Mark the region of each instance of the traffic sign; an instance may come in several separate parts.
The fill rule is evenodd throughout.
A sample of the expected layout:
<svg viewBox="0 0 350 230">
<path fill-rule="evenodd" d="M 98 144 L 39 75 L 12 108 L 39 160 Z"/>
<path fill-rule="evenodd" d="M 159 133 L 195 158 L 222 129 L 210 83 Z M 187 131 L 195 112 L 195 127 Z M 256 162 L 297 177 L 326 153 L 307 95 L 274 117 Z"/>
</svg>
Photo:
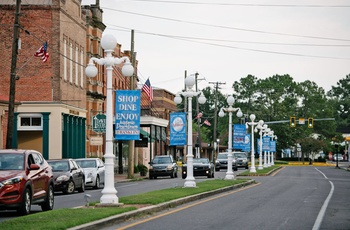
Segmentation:
<svg viewBox="0 0 350 230">
<path fill-rule="evenodd" d="M 98 114 L 94 116 L 93 115 L 92 122 L 92 130 L 95 132 L 101 133 L 105 133 L 106 131 L 106 115 L 102 114 Z"/>
</svg>

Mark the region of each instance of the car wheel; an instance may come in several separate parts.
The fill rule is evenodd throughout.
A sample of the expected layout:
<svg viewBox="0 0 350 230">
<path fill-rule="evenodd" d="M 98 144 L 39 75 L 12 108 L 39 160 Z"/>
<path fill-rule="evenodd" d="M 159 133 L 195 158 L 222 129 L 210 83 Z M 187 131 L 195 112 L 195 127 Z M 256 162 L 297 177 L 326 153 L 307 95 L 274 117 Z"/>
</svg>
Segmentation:
<svg viewBox="0 0 350 230">
<path fill-rule="evenodd" d="M 149 175 L 149 179 L 152 180 L 153 178 L 153 176 L 151 175 Z"/>
<path fill-rule="evenodd" d="M 28 215 L 30 213 L 31 209 L 31 192 L 29 188 L 26 188 L 24 192 L 22 202 L 18 210 L 16 211 L 21 215 Z"/>
<path fill-rule="evenodd" d="M 245 165 L 245 169 L 248 169 L 250 167 L 246 166 Z"/>
<path fill-rule="evenodd" d="M 236 171 L 239 169 L 236 167 L 234 167 L 233 170 Z"/>
<path fill-rule="evenodd" d="M 81 186 L 78 190 L 78 192 L 82 193 L 83 192 L 85 191 L 85 182 L 83 177 L 81 181 Z"/>
<path fill-rule="evenodd" d="M 173 170 L 170 177 L 172 178 L 176 177 L 174 176 L 175 172 Z"/>
<path fill-rule="evenodd" d="M 100 184 L 100 179 L 98 175 L 96 178 L 95 188 L 98 189 L 99 189 L 101 185 Z"/>
<path fill-rule="evenodd" d="M 220 171 L 220 169 L 215 168 L 215 171 Z"/>
<path fill-rule="evenodd" d="M 184 173 L 182 176 L 182 179 L 185 179 L 186 177 L 186 175 Z"/>
<path fill-rule="evenodd" d="M 178 177 L 177 170 L 175 173 L 175 178 L 177 178 Z"/>
<path fill-rule="evenodd" d="M 48 211 L 53 209 L 54 205 L 54 189 L 53 185 L 50 184 L 48 188 L 47 196 L 45 200 L 41 205 L 42 212 L 43 211 Z"/>
<path fill-rule="evenodd" d="M 75 185 L 73 181 L 71 179 L 68 183 L 67 188 L 65 191 L 62 191 L 66 194 L 72 194 L 73 193 L 75 189 Z"/>
<path fill-rule="evenodd" d="M 212 174 L 212 178 L 216 177 L 214 175 L 214 171 Z"/>
</svg>

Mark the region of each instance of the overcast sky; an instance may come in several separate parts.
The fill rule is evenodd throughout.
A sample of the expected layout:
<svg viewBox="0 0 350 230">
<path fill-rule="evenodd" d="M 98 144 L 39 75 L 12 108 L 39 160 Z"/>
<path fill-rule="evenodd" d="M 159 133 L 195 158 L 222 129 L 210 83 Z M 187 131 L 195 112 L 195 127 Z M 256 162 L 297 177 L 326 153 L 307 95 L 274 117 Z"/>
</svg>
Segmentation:
<svg viewBox="0 0 350 230">
<path fill-rule="evenodd" d="M 131 29 L 135 30 L 134 48 L 137 53 L 138 67 L 138 75 L 142 84 L 149 78 L 153 87 L 163 88 L 173 93 L 183 90 L 185 70 L 189 74 L 199 73 L 199 85 L 200 89 L 209 86 L 214 87 L 208 82 L 226 82 L 221 86 L 223 94 L 230 94 L 233 82 L 245 77 L 250 74 L 260 79 L 264 79 L 277 74 L 281 75 L 288 74 L 297 82 L 311 80 L 327 91 L 341 79 L 345 78 L 350 72 L 350 0 L 311 0 L 307 1 L 297 0 L 249 0 L 234 1 L 230 0 L 152 0 L 99 0 L 104 13 L 103 21 L 107 26 L 105 33 L 113 33 L 124 50 L 130 50 L 131 38 Z M 95 0 L 83 0 L 82 4 L 95 4 Z"/>
</svg>

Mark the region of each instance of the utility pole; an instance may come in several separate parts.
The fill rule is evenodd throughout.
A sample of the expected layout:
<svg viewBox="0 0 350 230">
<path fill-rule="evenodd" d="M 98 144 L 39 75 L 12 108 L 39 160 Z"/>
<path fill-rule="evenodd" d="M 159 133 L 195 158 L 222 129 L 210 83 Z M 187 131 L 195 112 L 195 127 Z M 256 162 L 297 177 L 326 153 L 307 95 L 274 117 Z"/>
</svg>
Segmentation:
<svg viewBox="0 0 350 230">
<path fill-rule="evenodd" d="M 215 86 L 215 103 L 214 108 L 215 106 L 214 115 L 214 121 L 213 138 L 213 143 L 215 143 L 217 138 L 217 116 L 218 112 L 217 110 L 218 96 L 217 91 L 218 93 L 219 85 L 226 84 L 226 82 L 209 82 L 209 84 L 214 84 Z M 214 156 L 215 152 L 213 152 L 212 155 L 212 161 L 215 162 L 214 160 Z M 218 142 L 217 148 L 219 149 L 219 144 Z"/>
<path fill-rule="evenodd" d="M 199 117 L 197 117 L 197 136 L 196 144 L 197 156 L 195 157 L 200 157 L 201 151 L 201 133 L 200 135 L 201 118 Z M 199 79 L 198 78 L 199 73 L 195 73 L 195 90 L 198 91 L 198 80 L 205 80 L 205 78 Z M 196 108 L 197 116 L 200 112 L 199 110 L 199 106 L 198 97 L 196 99 Z"/>
<path fill-rule="evenodd" d="M 134 177 L 134 165 L 136 164 L 136 160 L 137 160 L 134 155 L 135 150 L 134 145 L 135 144 L 134 140 L 129 140 L 128 143 L 128 178 L 130 179 Z M 136 59 L 134 51 L 134 30 L 132 30 L 131 33 L 131 59 L 132 65 L 136 70 L 135 65 Z M 135 70 L 133 74 L 131 77 L 130 86 L 130 90 L 134 90 L 134 84 Z"/>
<path fill-rule="evenodd" d="M 15 101 L 16 79 L 16 68 L 18 52 L 19 29 L 20 27 L 19 20 L 20 14 L 21 0 L 16 0 L 16 9 L 14 27 L 13 37 L 12 48 L 12 56 L 11 65 L 10 82 L 9 97 L 8 116 L 7 131 L 6 144 L 6 148 L 8 149 L 12 148 L 12 140 L 14 124 L 14 109 Z"/>
</svg>

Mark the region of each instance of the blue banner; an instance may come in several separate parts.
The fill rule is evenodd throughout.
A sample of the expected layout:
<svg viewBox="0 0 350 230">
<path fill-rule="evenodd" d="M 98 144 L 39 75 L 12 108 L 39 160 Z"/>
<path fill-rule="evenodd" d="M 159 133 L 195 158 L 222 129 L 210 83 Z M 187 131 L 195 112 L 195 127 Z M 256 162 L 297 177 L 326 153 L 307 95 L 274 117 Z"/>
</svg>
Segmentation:
<svg viewBox="0 0 350 230">
<path fill-rule="evenodd" d="M 270 141 L 270 151 L 272 152 L 276 152 L 276 141 Z"/>
<path fill-rule="evenodd" d="M 233 129 L 233 149 L 240 149 L 243 151 L 245 151 L 246 147 L 246 126 L 244 125 L 238 124 L 234 124 Z"/>
<path fill-rule="evenodd" d="M 257 146 L 256 151 L 259 155 L 260 151 L 260 138 L 257 138 L 256 140 Z"/>
<path fill-rule="evenodd" d="M 268 136 L 263 136 L 262 150 L 265 151 L 270 151 L 270 137 Z"/>
<path fill-rule="evenodd" d="M 182 112 L 177 112 L 179 113 L 171 113 L 170 116 L 170 146 L 179 145 L 185 145 L 187 144 L 186 131 L 186 113 Z"/>
<path fill-rule="evenodd" d="M 115 122 L 115 140 L 140 140 L 140 112 L 141 114 L 140 107 L 140 90 L 116 90 L 116 104 L 115 109 L 116 107 Z"/>
<path fill-rule="evenodd" d="M 251 134 L 245 134 L 245 138 L 243 139 L 245 139 L 242 151 L 247 152 L 251 152 Z"/>
</svg>

